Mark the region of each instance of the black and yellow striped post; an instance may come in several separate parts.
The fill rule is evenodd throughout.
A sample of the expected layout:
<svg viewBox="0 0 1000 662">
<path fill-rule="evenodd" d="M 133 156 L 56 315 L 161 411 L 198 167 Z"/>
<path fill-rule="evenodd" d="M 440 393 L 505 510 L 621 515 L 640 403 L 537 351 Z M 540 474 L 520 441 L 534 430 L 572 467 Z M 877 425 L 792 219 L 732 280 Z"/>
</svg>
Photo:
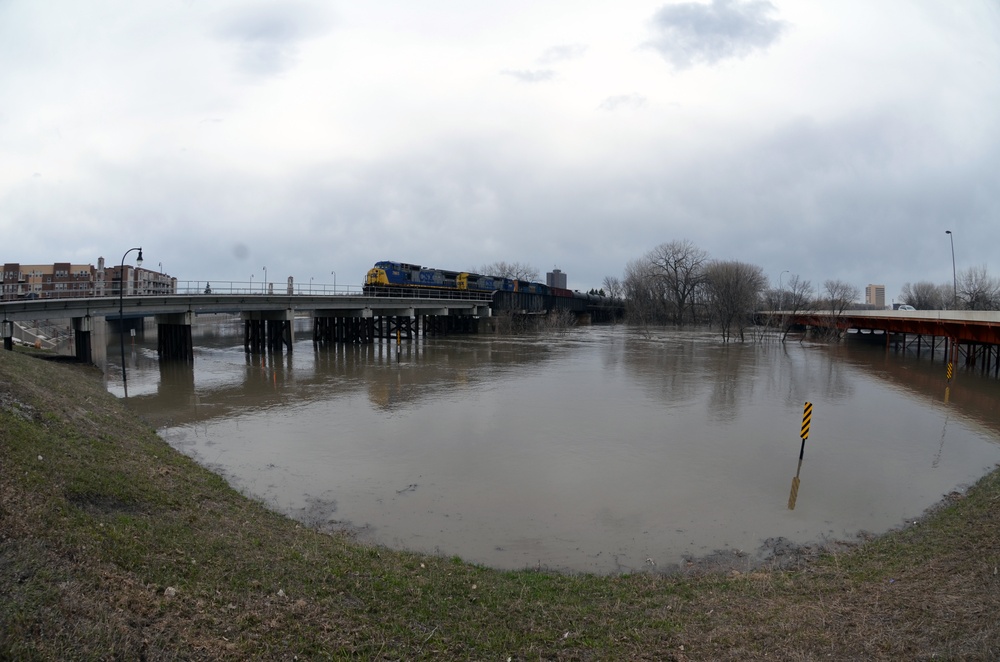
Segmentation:
<svg viewBox="0 0 1000 662">
<path fill-rule="evenodd" d="M 950 388 L 954 375 L 954 363 L 956 359 L 957 347 L 957 339 L 950 339 L 950 346 L 945 350 L 948 354 L 948 360 L 946 368 L 946 374 L 945 403 L 949 403 L 950 399 Z"/>
<path fill-rule="evenodd" d="M 804 407 L 801 431 L 800 435 L 802 441 L 800 449 L 800 461 L 803 457 L 804 453 L 804 444 L 809 435 L 812 411 L 812 402 L 805 402 Z"/>
</svg>

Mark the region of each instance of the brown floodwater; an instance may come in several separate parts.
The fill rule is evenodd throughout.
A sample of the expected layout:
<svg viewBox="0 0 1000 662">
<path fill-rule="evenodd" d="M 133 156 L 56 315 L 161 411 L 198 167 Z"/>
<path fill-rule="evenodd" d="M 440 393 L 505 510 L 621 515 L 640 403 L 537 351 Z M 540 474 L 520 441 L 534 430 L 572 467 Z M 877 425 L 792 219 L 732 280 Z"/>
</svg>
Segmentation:
<svg viewBox="0 0 1000 662">
<path fill-rule="evenodd" d="M 1000 381 L 960 371 L 945 403 L 945 368 L 940 354 L 934 360 L 855 341 L 835 345 L 800 343 L 724 344 L 712 332 L 593 326 L 519 337 L 449 336 L 367 346 L 313 346 L 307 327 L 300 328 L 292 354 L 250 357 L 244 353 L 239 323 L 220 323 L 196 328 L 194 366 L 160 365 L 151 335 L 128 347 L 129 405 L 153 423 L 167 443 L 225 477 L 238 490 L 312 526 L 350 529 L 363 540 L 396 548 L 446 555 L 497 568 L 533 567 L 602 573 L 668 568 L 721 550 L 745 553 L 748 565 L 763 554 L 765 541 L 781 538 L 799 544 L 850 539 L 907 525 L 950 492 L 965 488 L 1000 463 Z M 109 349 L 108 389 L 121 396 L 120 366 Z M 804 402 L 812 403 L 810 430 L 799 465 Z"/>
</svg>

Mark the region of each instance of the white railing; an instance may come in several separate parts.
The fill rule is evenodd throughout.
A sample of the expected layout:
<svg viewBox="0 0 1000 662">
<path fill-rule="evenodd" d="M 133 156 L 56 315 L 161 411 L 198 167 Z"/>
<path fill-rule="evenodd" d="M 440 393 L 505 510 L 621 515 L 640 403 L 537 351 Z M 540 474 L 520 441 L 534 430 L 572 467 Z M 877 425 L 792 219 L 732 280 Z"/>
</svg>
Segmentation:
<svg viewBox="0 0 1000 662">
<path fill-rule="evenodd" d="M 363 287 L 352 285 L 317 283 L 295 283 L 291 286 L 283 282 L 234 281 L 210 280 L 193 280 L 189 281 L 177 281 L 175 291 L 171 292 L 152 291 L 147 294 L 167 294 L 190 295 L 198 294 L 296 296 L 300 295 L 313 296 L 357 296 L 362 294 Z"/>
</svg>

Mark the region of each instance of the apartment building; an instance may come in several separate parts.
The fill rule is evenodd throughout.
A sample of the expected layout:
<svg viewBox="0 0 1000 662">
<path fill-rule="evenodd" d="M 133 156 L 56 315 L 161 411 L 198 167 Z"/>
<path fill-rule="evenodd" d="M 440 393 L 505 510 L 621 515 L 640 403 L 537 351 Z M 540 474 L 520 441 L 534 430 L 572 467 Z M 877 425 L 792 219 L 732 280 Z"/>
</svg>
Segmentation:
<svg viewBox="0 0 1000 662">
<path fill-rule="evenodd" d="M 124 296 L 137 295 L 171 294 L 176 292 L 177 279 L 165 274 L 129 265 L 106 268 L 105 261 L 101 256 L 97 266 L 66 263 L 55 263 L 48 265 L 28 265 L 17 263 L 4 263 L 0 285 L 0 299 L 4 300 L 118 296 L 121 291 L 119 284 L 125 282 Z"/>
</svg>

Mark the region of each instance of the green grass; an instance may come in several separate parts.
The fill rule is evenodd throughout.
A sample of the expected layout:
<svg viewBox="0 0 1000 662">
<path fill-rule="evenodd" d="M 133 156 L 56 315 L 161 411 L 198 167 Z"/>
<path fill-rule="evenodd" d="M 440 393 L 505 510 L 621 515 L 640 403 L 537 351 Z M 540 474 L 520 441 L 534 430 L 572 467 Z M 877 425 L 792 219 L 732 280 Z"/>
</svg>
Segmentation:
<svg viewBox="0 0 1000 662">
<path fill-rule="evenodd" d="M 223 480 L 172 449 L 104 389 L 94 368 L 53 363 L 16 352 L 0 352 L 0 660 L 351 659 L 595 660 L 600 659 L 995 659 L 1000 657 L 1000 474 L 988 475 L 966 495 L 954 497 L 915 526 L 870 541 L 851 550 L 800 562 L 793 570 L 707 571 L 695 566 L 673 575 L 642 573 L 614 576 L 496 571 L 447 558 L 399 552 L 359 544 L 347 533 L 326 534 L 304 527 L 233 491 Z"/>
</svg>

